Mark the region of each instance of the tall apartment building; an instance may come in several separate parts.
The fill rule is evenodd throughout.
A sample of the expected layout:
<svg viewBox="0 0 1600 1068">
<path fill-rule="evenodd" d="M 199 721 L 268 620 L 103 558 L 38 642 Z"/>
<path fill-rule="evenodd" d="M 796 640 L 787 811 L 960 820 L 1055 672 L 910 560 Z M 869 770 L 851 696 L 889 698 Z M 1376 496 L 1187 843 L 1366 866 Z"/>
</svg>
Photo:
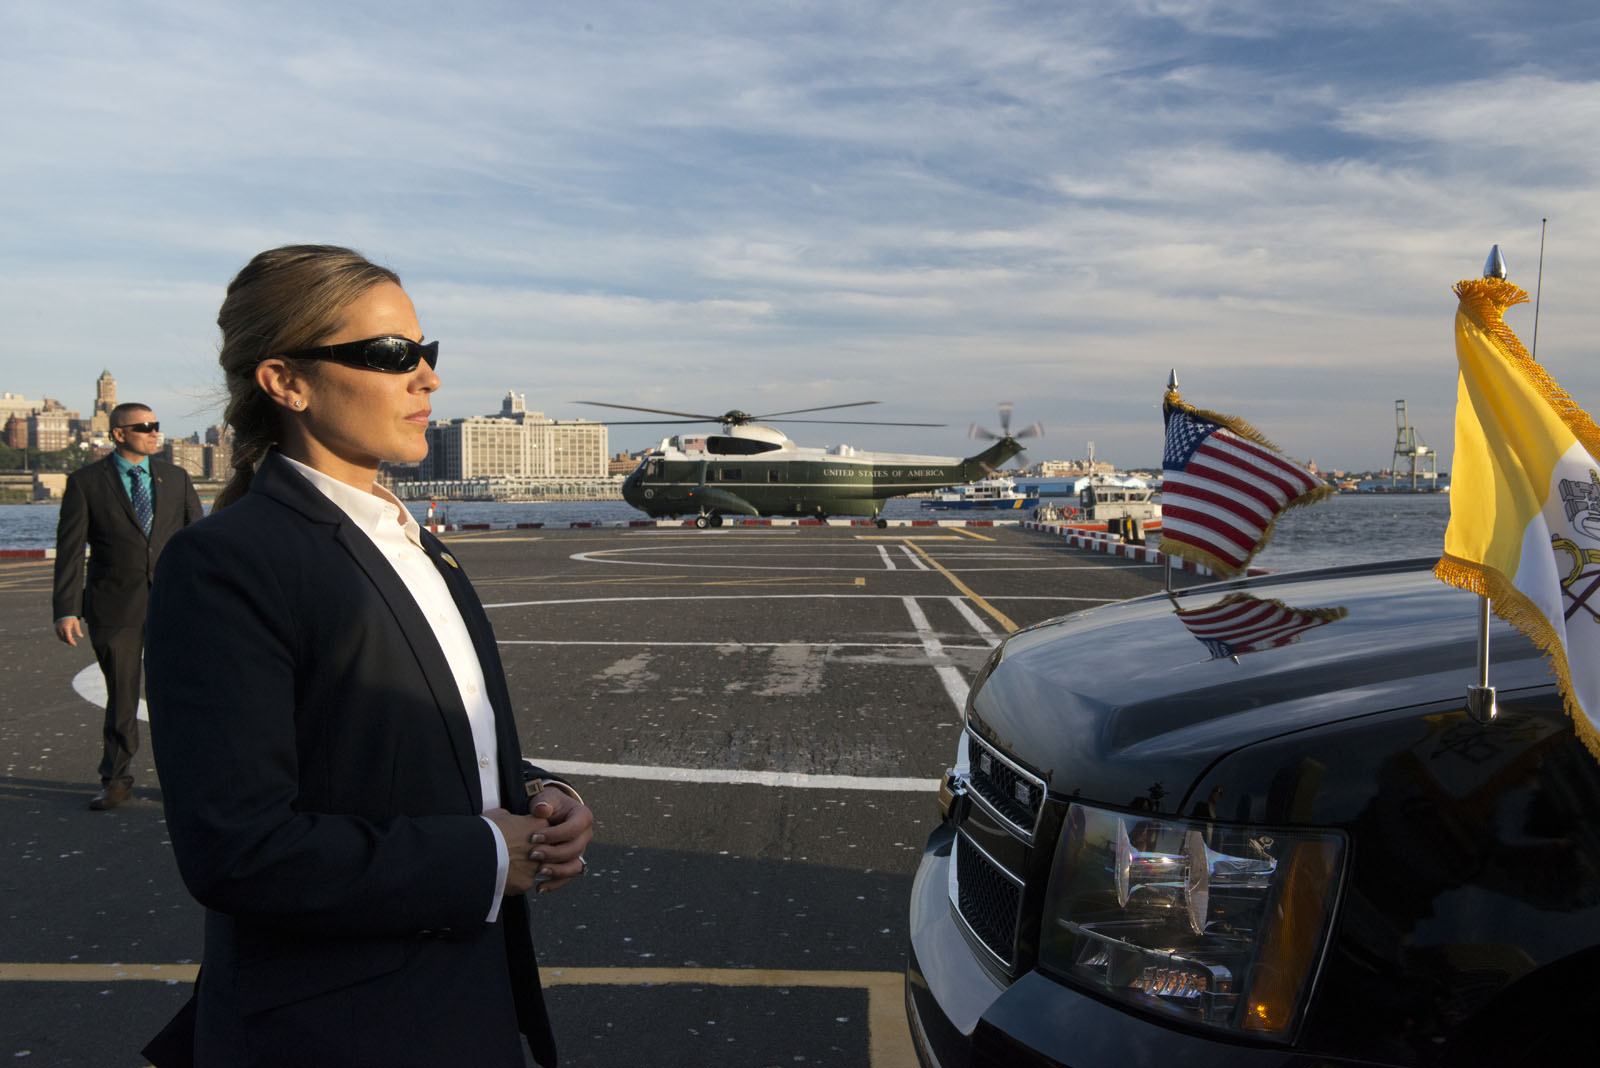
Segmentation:
<svg viewBox="0 0 1600 1068">
<path fill-rule="evenodd" d="M 96 381 L 96 399 L 91 413 L 90 426 L 91 433 L 103 436 L 109 436 L 110 422 L 110 414 L 117 404 L 117 394 L 116 381 L 108 369 L 104 369 Z"/>
<path fill-rule="evenodd" d="M 192 440 L 176 439 L 169 438 L 164 443 L 161 454 L 162 458 L 184 469 L 194 479 L 199 480 L 207 477 L 207 447 Z"/>
<path fill-rule="evenodd" d="M 482 478 L 547 479 L 605 478 L 607 474 L 608 427 L 588 420 L 558 421 L 546 418 L 542 412 L 526 410 L 524 395 L 508 391 L 499 414 L 455 419 L 432 423 L 426 431 L 430 451 L 419 471 L 421 480 L 436 481 Z"/>
</svg>

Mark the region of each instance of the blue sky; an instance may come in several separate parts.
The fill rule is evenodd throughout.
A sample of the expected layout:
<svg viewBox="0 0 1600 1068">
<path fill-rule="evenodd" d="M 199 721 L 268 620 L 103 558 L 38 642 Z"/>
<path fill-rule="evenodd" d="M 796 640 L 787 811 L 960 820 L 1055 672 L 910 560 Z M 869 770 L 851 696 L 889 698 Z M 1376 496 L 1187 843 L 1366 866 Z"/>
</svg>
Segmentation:
<svg viewBox="0 0 1600 1068">
<path fill-rule="evenodd" d="M 1451 284 L 1479 273 L 1490 245 L 1500 243 L 1516 283 L 1535 290 L 1541 218 L 1550 218 L 1537 346 L 1540 360 L 1592 412 L 1600 398 L 1600 309 L 1582 287 L 1599 275 L 1600 21 L 1591 4 L 1349 0 L 1336 6 L 1249 0 L 1137 0 L 1131 3 L 786 3 L 284 2 L 22 0 L 0 9 L 7 105 L 0 111 L 0 191 L 9 210 L 0 253 L 0 307 L 10 340 L 0 388 L 87 410 L 102 366 L 181 434 L 217 420 L 216 309 L 227 280 L 257 250 L 300 240 L 352 245 L 402 274 L 428 336 L 442 339 L 439 417 L 492 412 L 508 388 L 553 417 L 604 417 L 579 399 L 697 411 L 770 411 L 873 399 L 882 419 L 949 423 L 948 429 L 787 426 L 797 441 L 950 455 L 975 452 L 964 431 L 1006 399 L 1049 432 L 1030 457 L 1098 456 L 1132 466 L 1160 458 L 1159 394 L 1173 366 L 1191 403 L 1244 416 L 1293 456 L 1331 468 L 1387 465 L 1398 397 L 1448 464 L 1455 391 Z M 615 427 L 613 449 L 641 447 L 670 428 Z M 1531 345 L 1532 306 L 1509 319 Z"/>
</svg>

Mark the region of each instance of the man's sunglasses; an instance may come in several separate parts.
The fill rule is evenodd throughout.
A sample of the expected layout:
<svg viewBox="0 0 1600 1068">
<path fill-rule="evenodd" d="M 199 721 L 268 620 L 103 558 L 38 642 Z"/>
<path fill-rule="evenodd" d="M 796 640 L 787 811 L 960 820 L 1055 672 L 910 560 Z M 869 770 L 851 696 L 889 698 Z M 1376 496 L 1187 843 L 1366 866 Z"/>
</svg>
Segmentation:
<svg viewBox="0 0 1600 1068">
<path fill-rule="evenodd" d="M 277 354 L 282 359 L 317 359 L 330 360 L 354 367 L 390 373 L 406 373 L 415 370 L 421 361 L 426 359 L 430 367 L 437 367 L 439 341 L 422 344 L 400 336 L 383 336 L 327 346 L 319 346 Z"/>
<path fill-rule="evenodd" d="M 159 431 L 160 427 L 159 421 L 145 422 L 122 424 L 112 429 L 122 429 L 139 433 L 155 433 Z"/>
</svg>

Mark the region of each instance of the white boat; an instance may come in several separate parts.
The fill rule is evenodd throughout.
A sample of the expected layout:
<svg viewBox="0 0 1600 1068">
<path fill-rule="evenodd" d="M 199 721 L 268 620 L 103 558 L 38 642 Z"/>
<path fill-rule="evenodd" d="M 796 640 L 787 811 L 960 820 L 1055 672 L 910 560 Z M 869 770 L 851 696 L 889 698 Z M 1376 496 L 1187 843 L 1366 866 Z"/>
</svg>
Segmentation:
<svg viewBox="0 0 1600 1068">
<path fill-rule="evenodd" d="M 967 485 L 934 492 L 922 502 L 923 508 L 938 510 L 1018 510 L 1035 508 L 1039 503 L 1039 497 L 1017 490 L 1013 479 L 1006 476 L 992 476 Z"/>
</svg>

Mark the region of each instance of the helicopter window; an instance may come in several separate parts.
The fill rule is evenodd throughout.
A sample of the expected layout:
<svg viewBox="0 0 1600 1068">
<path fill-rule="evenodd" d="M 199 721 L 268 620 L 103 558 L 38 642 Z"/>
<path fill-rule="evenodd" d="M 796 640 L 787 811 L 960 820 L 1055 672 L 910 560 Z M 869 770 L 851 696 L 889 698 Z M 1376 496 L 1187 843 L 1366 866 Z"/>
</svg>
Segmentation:
<svg viewBox="0 0 1600 1068">
<path fill-rule="evenodd" d="M 661 460 L 650 460 L 647 464 L 645 472 L 647 477 L 659 477 L 661 473 Z"/>
<path fill-rule="evenodd" d="M 706 438 L 706 450 L 714 454 L 729 455 L 749 455 L 780 450 L 782 446 L 777 443 L 747 438 L 724 435 L 713 435 Z"/>
<path fill-rule="evenodd" d="M 742 481 L 742 469 L 735 467 L 722 467 L 717 474 L 720 481 Z"/>
<path fill-rule="evenodd" d="M 781 481 L 780 469 L 776 468 L 769 468 L 767 471 L 767 482 L 774 483 Z"/>
</svg>

